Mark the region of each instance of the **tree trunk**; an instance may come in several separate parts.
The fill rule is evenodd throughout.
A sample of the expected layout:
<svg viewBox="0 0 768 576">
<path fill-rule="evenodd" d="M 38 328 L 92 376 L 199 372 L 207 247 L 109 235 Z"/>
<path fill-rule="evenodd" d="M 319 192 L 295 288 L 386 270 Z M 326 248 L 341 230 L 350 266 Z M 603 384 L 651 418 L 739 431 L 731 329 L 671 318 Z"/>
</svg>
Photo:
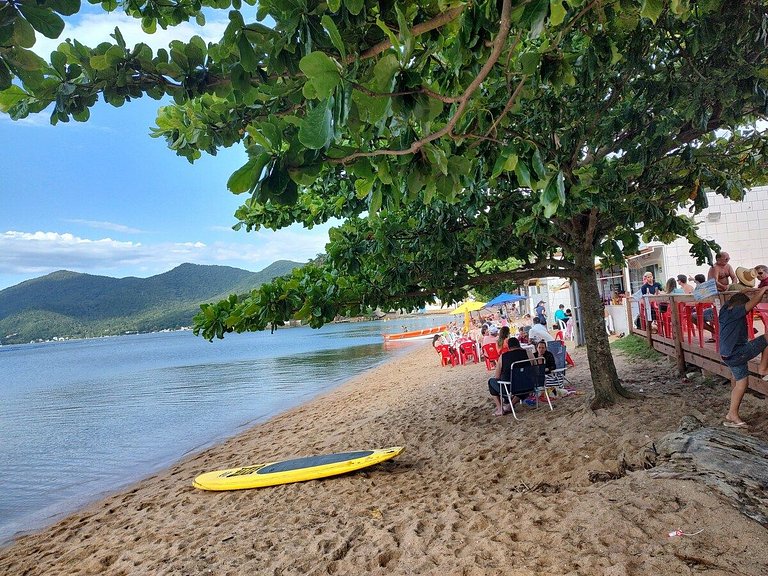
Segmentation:
<svg viewBox="0 0 768 576">
<path fill-rule="evenodd" d="M 595 395 L 589 402 L 592 409 L 605 408 L 613 404 L 622 397 L 631 399 L 636 397 L 621 385 L 614 363 L 604 322 L 604 307 L 598 290 L 597 277 L 594 268 L 594 255 L 590 253 L 576 253 L 575 263 L 578 276 L 581 311 L 581 320 L 584 325 L 588 361 Z"/>
</svg>

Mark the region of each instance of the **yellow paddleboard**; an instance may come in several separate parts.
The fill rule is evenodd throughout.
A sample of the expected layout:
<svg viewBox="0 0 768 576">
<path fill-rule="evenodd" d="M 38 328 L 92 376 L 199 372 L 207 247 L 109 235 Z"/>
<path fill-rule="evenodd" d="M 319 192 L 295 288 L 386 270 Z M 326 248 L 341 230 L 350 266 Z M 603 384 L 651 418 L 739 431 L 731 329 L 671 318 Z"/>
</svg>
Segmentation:
<svg viewBox="0 0 768 576">
<path fill-rule="evenodd" d="M 200 489 L 218 491 L 265 487 L 327 477 L 362 469 L 393 458 L 403 451 L 405 447 L 389 447 L 389 448 L 312 456 L 205 473 L 195 478 L 193 486 Z"/>
</svg>

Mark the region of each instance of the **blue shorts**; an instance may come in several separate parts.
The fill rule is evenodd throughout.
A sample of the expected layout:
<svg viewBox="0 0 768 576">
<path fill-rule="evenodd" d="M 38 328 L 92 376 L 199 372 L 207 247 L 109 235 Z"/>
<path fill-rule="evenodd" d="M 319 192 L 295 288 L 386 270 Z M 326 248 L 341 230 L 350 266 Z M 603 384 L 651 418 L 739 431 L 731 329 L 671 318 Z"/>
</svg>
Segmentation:
<svg viewBox="0 0 768 576">
<path fill-rule="evenodd" d="M 714 319 L 714 308 L 705 308 L 703 311 L 703 318 L 704 322 L 708 323 L 712 323 Z M 693 323 L 697 322 L 697 314 L 694 310 L 691 313 L 691 319 Z"/>
<path fill-rule="evenodd" d="M 761 354 L 764 349 L 768 346 L 768 341 L 765 336 L 761 336 L 736 347 L 728 357 L 722 357 L 723 363 L 730 368 L 736 382 L 745 378 L 750 374 L 747 365 L 750 360 Z"/>
</svg>

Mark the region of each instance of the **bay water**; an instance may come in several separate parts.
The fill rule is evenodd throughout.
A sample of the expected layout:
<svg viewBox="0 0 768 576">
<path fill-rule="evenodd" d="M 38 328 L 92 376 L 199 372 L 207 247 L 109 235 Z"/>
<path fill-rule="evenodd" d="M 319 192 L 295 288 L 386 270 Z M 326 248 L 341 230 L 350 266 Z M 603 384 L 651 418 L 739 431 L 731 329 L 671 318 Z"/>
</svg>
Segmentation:
<svg viewBox="0 0 768 576">
<path fill-rule="evenodd" d="M 303 327 L 279 329 L 274 333 L 229 334 L 223 340 L 210 343 L 185 331 L 0 347 L 0 544 L 8 542 L 17 533 L 38 529 L 104 495 L 152 474 L 176 461 L 330 389 L 410 348 L 409 344 L 385 345 L 381 333 L 427 328 L 456 318 L 431 315 L 392 321 L 331 324 L 317 330 Z"/>
</svg>

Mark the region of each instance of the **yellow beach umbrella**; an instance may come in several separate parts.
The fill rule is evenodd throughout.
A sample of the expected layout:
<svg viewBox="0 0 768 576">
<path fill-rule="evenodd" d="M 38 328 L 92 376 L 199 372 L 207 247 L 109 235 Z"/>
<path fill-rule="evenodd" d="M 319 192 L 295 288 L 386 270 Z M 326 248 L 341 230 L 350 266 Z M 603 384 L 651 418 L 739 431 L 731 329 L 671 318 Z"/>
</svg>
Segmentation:
<svg viewBox="0 0 768 576">
<path fill-rule="evenodd" d="M 479 310 L 485 307 L 486 303 L 477 301 L 467 301 L 455 309 L 451 314 L 455 315 L 464 313 L 464 326 L 463 330 L 465 334 L 469 331 L 470 323 L 470 312 L 473 311 Z"/>
<path fill-rule="evenodd" d="M 463 314 L 482 309 L 486 306 L 486 302 L 472 301 L 467 301 L 455 309 L 451 314 Z"/>
</svg>

